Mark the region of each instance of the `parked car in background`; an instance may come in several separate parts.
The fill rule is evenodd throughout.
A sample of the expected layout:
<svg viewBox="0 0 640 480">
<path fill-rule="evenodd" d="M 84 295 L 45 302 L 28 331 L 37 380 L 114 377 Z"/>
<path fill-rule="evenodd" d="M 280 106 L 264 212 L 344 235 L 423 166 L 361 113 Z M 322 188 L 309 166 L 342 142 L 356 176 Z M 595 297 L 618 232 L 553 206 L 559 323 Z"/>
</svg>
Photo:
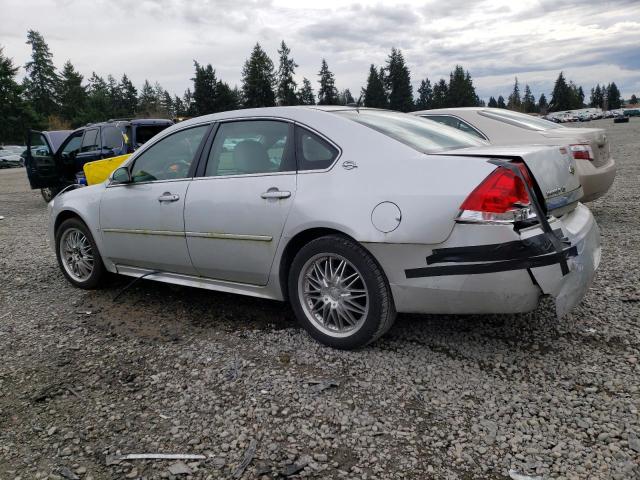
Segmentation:
<svg viewBox="0 0 640 480">
<path fill-rule="evenodd" d="M 581 128 L 565 127 L 537 117 L 503 109 L 478 107 L 438 109 L 414 112 L 415 115 L 454 127 L 488 141 L 493 145 L 545 144 L 552 145 L 568 145 L 576 162 L 576 167 L 584 192 L 583 203 L 594 200 L 605 194 L 613 183 L 616 172 L 615 160 L 611 158 L 609 144 L 603 128 Z"/>
<path fill-rule="evenodd" d="M 18 154 L 3 150 L 0 150 L 0 168 L 8 168 L 19 167 L 23 166 L 23 161 L 22 157 Z"/>
<path fill-rule="evenodd" d="M 49 204 L 49 234 L 62 272 L 75 287 L 97 288 L 108 271 L 141 278 L 291 302 L 298 320 L 317 341 L 338 348 L 357 348 L 377 339 L 389 329 L 397 312 L 436 313 L 508 313 L 534 310 L 543 294 L 555 297 L 557 314 L 562 315 L 582 300 L 600 260 L 599 233 L 592 214 L 579 200 L 583 192 L 575 172 L 575 161 L 565 148 L 545 146 L 494 146 L 450 127 L 402 113 L 363 108 L 315 107 L 278 107 L 225 112 L 187 120 L 165 130 L 131 156 L 106 182 L 63 192 Z"/>
<path fill-rule="evenodd" d="M 25 164 L 31 188 L 40 189 L 44 200 L 48 202 L 61 190 L 72 184 L 84 182 L 83 166 L 89 162 L 131 153 L 155 135 L 173 124 L 171 120 L 159 119 L 138 119 L 134 120 L 114 120 L 93 124 L 71 131 L 65 131 L 63 142 L 52 141 L 54 132 L 29 131 L 25 160 Z"/>
</svg>

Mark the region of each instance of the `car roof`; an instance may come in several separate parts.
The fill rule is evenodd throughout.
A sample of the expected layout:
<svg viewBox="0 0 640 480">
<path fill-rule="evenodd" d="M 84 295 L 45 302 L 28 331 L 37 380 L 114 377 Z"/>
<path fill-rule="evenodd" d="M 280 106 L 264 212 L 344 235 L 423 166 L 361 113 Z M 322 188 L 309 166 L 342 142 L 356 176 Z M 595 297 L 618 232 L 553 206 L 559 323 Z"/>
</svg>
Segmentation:
<svg viewBox="0 0 640 480">
<path fill-rule="evenodd" d="M 453 113 L 461 111 L 482 111 L 501 110 L 501 109 L 489 107 L 454 107 L 450 108 L 443 108 L 435 109 L 423 110 L 412 112 L 414 114 L 427 114 L 448 113 Z"/>
</svg>

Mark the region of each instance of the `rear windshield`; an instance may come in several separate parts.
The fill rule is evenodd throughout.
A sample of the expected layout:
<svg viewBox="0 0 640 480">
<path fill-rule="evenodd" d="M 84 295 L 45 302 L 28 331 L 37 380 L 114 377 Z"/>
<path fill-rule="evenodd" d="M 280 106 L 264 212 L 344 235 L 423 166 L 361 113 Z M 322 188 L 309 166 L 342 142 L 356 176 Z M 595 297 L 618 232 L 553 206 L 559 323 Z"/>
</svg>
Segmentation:
<svg viewBox="0 0 640 480">
<path fill-rule="evenodd" d="M 541 131 L 560 128 L 563 128 L 557 124 L 545 119 L 521 113 L 502 109 L 493 109 L 491 110 L 482 110 L 478 112 L 480 115 L 517 126 L 533 130 Z"/>
<path fill-rule="evenodd" d="M 344 110 L 331 112 L 350 119 L 377 131 L 423 153 L 435 153 L 453 149 L 486 145 L 484 141 L 454 128 L 425 119 L 407 114 L 396 112 L 380 110 L 353 110 Z"/>
<path fill-rule="evenodd" d="M 137 149 L 137 148 L 148 141 L 154 136 L 170 126 L 171 125 L 148 125 L 144 126 L 139 124 L 136 128 L 136 145 L 133 147 Z"/>
</svg>

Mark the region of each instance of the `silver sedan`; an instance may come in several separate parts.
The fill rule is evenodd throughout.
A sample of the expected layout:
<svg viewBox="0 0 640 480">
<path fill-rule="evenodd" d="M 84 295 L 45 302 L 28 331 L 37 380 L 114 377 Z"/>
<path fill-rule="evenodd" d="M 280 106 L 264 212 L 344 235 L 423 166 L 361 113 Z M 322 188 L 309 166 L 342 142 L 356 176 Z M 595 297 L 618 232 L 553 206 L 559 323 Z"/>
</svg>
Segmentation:
<svg viewBox="0 0 640 480">
<path fill-rule="evenodd" d="M 171 283 L 279 300 L 289 300 L 301 324 L 320 342 L 338 348 L 356 348 L 376 340 L 390 328 L 397 312 L 444 313 L 507 313 L 532 311 L 546 294 L 555 298 L 557 315 L 563 315 L 583 298 L 600 260 L 599 233 L 592 214 L 579 201 L 582 194 L 573 159 L 566 147 L 495 147 L 455 129 L 403 113 L 342 107 L 278 107 L 228 112 L 196 118 L 168 128 L 134 154 L 102 184 L 62 192 L 50 204 L 50 235 L 62 272 L 71 283 L 82 288 L 97 288 L 107 272 Z"/>
</svg>

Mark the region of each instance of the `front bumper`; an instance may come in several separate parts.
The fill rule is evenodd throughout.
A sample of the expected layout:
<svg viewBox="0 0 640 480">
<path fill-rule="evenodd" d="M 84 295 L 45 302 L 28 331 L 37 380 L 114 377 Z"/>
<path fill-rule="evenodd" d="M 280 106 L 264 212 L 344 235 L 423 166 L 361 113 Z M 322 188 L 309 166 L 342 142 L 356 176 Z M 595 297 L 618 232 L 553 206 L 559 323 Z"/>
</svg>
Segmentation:
<svg viewBox="0 0 640 480">
<path fill-rule="evenodd" d="M 574 210 L 559 219 L 552 219 L 549 224 L 558 237 L 563 237 L 562 254 L 557 254 L 540 227 L 532 227 L 517 234 L 511 226 L 457 224 L 447 242 L 437 246 L 419 245 L 366 244 L 387 274 L 397 311 L 411 313 L 454 314 L 514 313 L 533 311 L 538 305 L 542 295 L 555 297 L 558 316 L 564 315 L 582 299 L 591 283 L 600 260 L 600 239 L 597 225 L 590 211 L 580 203 Z M 563 276 L 560 258 L 567 261 L 568 273 Z"/>
</svg>

